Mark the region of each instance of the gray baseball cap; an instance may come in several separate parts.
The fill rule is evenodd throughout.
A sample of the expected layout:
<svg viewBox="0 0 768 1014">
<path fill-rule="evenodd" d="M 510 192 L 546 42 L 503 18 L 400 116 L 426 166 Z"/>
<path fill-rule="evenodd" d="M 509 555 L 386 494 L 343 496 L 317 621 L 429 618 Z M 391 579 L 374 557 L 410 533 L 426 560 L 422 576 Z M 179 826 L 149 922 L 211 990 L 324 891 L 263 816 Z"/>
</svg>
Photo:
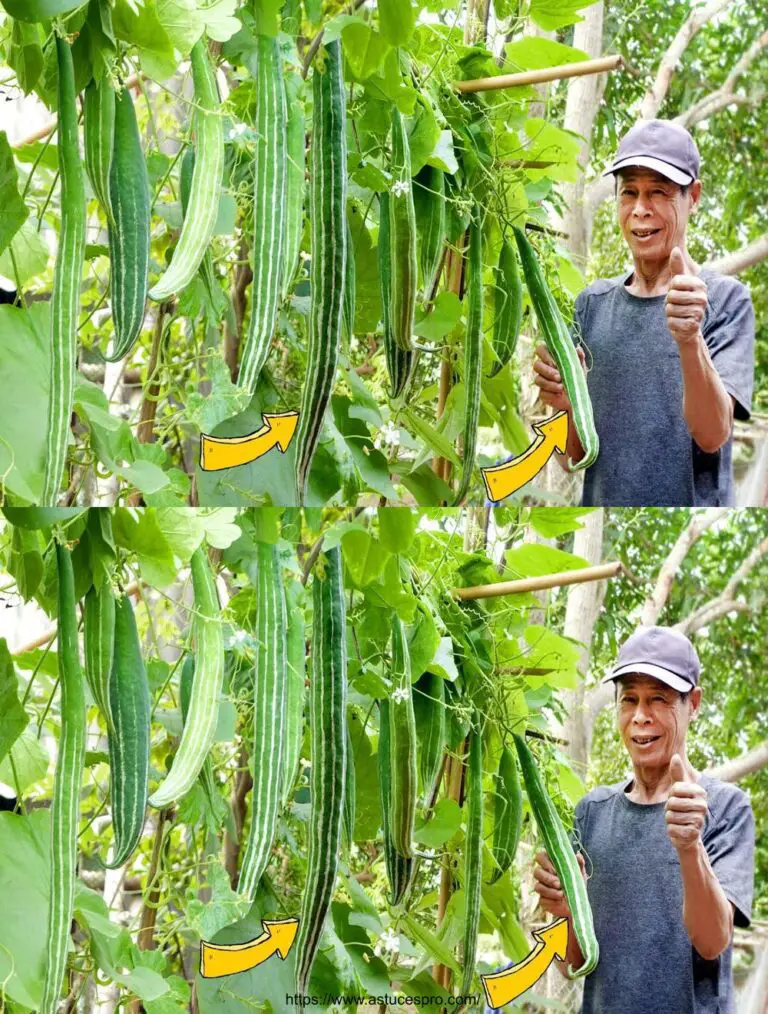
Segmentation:
<svg viewBox="0 0 768 1014">
<path fill-rule="evenodd" d="M 652 169 L 681 186 L 689 184 L 699 176 L 700 156 L 696 145 L 690 133 L 680 125 L 668 120 L 654 119 L 638 123 L 625 134 L 620 143 L 615 159 L 602 175 L 614 174 L 625 167 L 638 166 Z"/>
<path fill-rule="evenodd" d="M 659 626 L 641 627 L 626 640 L 621 647 L 614 667 L 601 682 L 605 683 L 630 674 L 644 674 L 655 678 L 684 694 L 697 686 L 700 672 L 700 662 L 694 646 L 686 636 L 675 629 Z"/>
</svg>

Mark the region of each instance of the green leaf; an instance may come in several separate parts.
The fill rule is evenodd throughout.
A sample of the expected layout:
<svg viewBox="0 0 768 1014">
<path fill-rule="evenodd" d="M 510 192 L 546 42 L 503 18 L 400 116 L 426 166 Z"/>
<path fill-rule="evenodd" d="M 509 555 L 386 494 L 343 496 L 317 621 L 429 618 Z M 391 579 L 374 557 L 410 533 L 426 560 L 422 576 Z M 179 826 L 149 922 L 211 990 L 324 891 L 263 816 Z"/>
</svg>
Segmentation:
<svg viewBox="0 0 768 1014">
<path fill-rule="evenodd" d="M 410 509 L 384 508 L 378 508 L 379 538 L 382 546 L 392 553 L 406 553 L 413 541 L 418 521 L 418 515 Z"/>
<path fill-rule="evenodd" d="M 143 493 L 148 494 L 154 493 L 168 485 L 169 477 L 160 467 L 148 461 L 140 460 L 131 465 L 123 466 L 118 473 L 127 481 Z"/>
<path fill-rule="evenodd" d="M 8 64 L 15 72 L 19 85 L 27 96 L 33 90 L 39 79 L 43 69 L 43 54 L 41 41 L 40 28 L 35 24 L 29 24 L 14 19 L 11 36 L 11 43 L 8 54 Z"/>
<path fill-rule="evenodd" d="M 219 42 L 226 42 L 238 32 L 242 27 L 240 20 L 235 15 L 238 0 L 209 0 L 198 7 L 198 16 L 204 20 L 206 34 L 209 38 Z"/>
<path fill-rule="evenodd" d="M 540 534 L 546 538 L 553 538 L 585 527 L 580 522 L 580 518 L 598 508 L 588 507 L 533 507 L 530 512 L 529 521 L 532 527 Z"/>
<path fill-rule="evenodd" d="M 18 683 L 11 656 L 5 639 L 0 639 L 0 762 L 5 757 L 25 728 L 29 720 L 18 698 Z"/>
<path fill-rule="evenodd" d="M 527 543 L 510 550 L 505 554 L 507 569 L 513 577 L 518 578 L 556 573 L 582 568 L 588 566 L 588 561 L 581 557 L 550 547 L 531 543 Z"/>
<path fill-rule="evenodd" d="M 422 947 L 431 958 L 438 962 L 446 965 L 453 970 L 456 975 L 460 976 L 461 972 L 452 952 L 434 933 L 429 930 L 415 917 L 407 913 L 403 917 L 403 923 L 410 938 Z"/>
<path fill-rule="evenodd" d="M 529 12 L 531 18 L 542 28 L 548 31 L 552 31 L 583 20 L 576 12 L 592 4 L 596 0 L 531 0 Z"/>
<path fill-rule="evenodd" d="M 413 627 L 409 633 L 409 647 L 412 681 L 415 682 L 428 669 L 440 644 L 440 635 L 437 629 L 430 609 L 427 605 L 422 603 L 418 609 Z"/>
<path fill-rule="evenodd" d="M 436 474 L 429 465 L 425 463 L 408 473 L 401 476 L 402 483 L 412 495 L 416 503 L 420 505 L 432 505 L 444 502 L 451 502 L 453 498 L 453 493 L 450 487 L 440 478 Z"/>
<path fill-rule="evenodd" d="M 113 12 L 113 23 L 116 36 L 131 45 L 135 45 L 139 50 L 143 68 L 149 76 L 159 80 L 165 80 L 173 75 L 178 67 L 173 45 L 159 18 L 154 3 L 148 0 L 136 13 L 126 0 L 117 0 Z"/>
<path fill-rule="evenodd" d="M 379 577 L 390 554 L 367 532 L 355 531 L 347 531 L 343 536 L 341 541 L 342 551 L 348 572 L 357 586 L 361 588 Z"/>
<path fill-rule="evenodd" d="M 379 15 L 379 23 L 383 36 L 394 46 L 405 46 L 409 41 L 413 34 L 417 9 L 410 0 L 379 0 L 377 7 Z"/>
<path fill-rule="evenodd" d="M 442 130 L 434 149 L 427 160 L 430 165 L 443 170 L 451 174 L 456 174 L 459 168 L 454 148 L 453 135 L 450 130 Z"/>
<path fill-rule="evenodd" d="M 35 302 L 26 310 L 8 305 L 0 306 L 0 375 L 3 379 L 3 394 L 0 398 L 0 473 L 6 490 L 28 503 L 33 503 L 40 497 L 46 438 L 50 373 L 49 303 Z"/>
<path fill-rule="evenodd" d="M 25 22 L 36 22 L 45 21 L 72 10 L 82 5 L 83 0 L 2 0 L 2 4 L 11 16 Z"/>
<path fill-rule="evenodd" d="M 39 537 L 36 532 L 27 530 L 18 526 L 14 526 L 11 545 L 11 557 L 9 569 L 15 580 L 19 592 L 25 601 L 29 601 L 34 595 L 42 580 L 44 572 L 44 566 Z"/>
<path fill-rule="evenodd" d="M 576 643 L 542 626 L 536 624 L 527 626 L 524 632 L 524 638 L 532 650 L 525 656 L 525 664 L 533 668 L 546 668 L 554 671 L 542 677 L 530 676 L 526 678 L 533 688 L 545 682 L 555 687 L 573 689 L 578 685 L 579 676 L 577 666 L 581 650 Z"/>
<path fill-rule="evenodd" d="M 350 70 L 355 79 L 360 82 L 364 81 L 379 70 L 388 51 L 390 46 L 383 36 L 361 21 L 353 20 L 344 25 L 341 36 L 343 50 Z"/>
<path fill-rule="evenodd" d="M 398 494 L 390 479 L 388 462 L 383 453 L 374 446 L 368 428 L 360 418 L 353 415 L 354 404 L 345 396 L 333 395 L 331 403 L 334 423 L 344 440 L 350 456 L 365 486 L 392 500 L 399 501 Z"/>
<path fill-rule="evenodd" d="M 462 812 L 456 800 L 446 798 L 438 802 L 429 820 L 418 823 L 414 830 L 413 838 L 428 848 L 438 848 L 451 839 L 461 826 Z"/>
<path fill-rule="evenodd" d="M 416 323 L 414 330 L 416 334 L 435 342 L 439 342 L 452 332 L 461 319 L 462 305 L 455 293 L 451 292 L 442 292 L 437 297 L 432 310 Z"/>
<path fill-rule="evenodd" d="M 28 281 L 46 270 L 49 258 L 49 250 L 33 222 L 27 218 L 13 237 L 8 247 L 0 255 L 0 275 L 7 279 L 15 287 L 25 285 Z"/>
<path fill-rule="evenodd" d="M 458 677 L 459 673 L 455 662 L 452 638 L 443 636 L 440 640 L 434 657 L 426 668 L 432 672 L 450 681 L 455 681 Z"/>
<path fill-rule="evenodd" d="M 201 36 L 204 28 L 203 21 L 198 14 L 195 0 L 155 0 L 158 19 L 172 45 L 181 53 L 188 53 Z"/>
<path fill-rule="evenodd" d="M 10 242 L 24 223 L 29 213 L 27 208 L 18 190 L 18 176 L 11 149 L 5 132 L 0 130 L 0 206 L 4 210 L 0 220 L 0 253 L 6 250 Z"/>
<path fill-rule="evenodd" d="M 12 788 L 17 795 L 21 795 L 32 785 L 44 779 L 48 770 L 49 760 L 48 755 L 37 738 L 36 731 L 27 725 L 15 741 L 7 754 L 0 763 L 0 780 Z"/>
<path fill-rule="evenodd" d="M 232 890 L 228 873 L 221 864 L 211 863 L 207 866 L 210 895 L 204 902 L 196 898 L 188 899 L 186 909 L 189 926 L 203 939 L 209 940 L 222 929 L 245 916 L 250 908 L 250 901 Z"/>
<path fill-rule="evenodd" d="M 506 60 L 520 71 L 546 68 L 568 63 L 579 62 L 588 59 L 588 54 L 582 50 L 545 38 L 531 35 L 527 35 L 523 38 L 510 43 L 505 48 Z"/>
</svg>

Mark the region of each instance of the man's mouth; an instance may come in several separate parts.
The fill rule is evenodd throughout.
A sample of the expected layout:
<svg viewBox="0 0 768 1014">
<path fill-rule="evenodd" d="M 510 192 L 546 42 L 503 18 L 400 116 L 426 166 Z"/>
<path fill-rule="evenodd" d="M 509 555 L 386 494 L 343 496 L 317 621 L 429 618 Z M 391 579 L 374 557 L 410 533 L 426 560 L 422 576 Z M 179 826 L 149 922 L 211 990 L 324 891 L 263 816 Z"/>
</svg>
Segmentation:
<svg viewBox="0 0 768 1014">
<path fill-rule="evenodd" d="M 632 740 L 636 745 L 643 746 L 651 744 L 662 737 L 658 736 L 633 736 Z"/>
<path fill-rule="evenodd" d="M 659 227 L 655 229 L 632 229 L 632 234 L 637 238 L 642 239 L 646 239 L 657 234 L 661 231 Z"/>
</svg>

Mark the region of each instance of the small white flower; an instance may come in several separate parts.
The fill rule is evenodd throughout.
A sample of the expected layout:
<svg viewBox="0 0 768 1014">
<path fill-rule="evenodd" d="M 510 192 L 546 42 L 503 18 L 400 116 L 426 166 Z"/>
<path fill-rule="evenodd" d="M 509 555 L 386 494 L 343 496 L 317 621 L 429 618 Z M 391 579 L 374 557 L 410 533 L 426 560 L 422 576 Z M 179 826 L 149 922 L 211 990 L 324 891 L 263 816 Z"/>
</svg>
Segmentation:
<svg viewBox="0 0 768 1014">
<path fill-rule="evenodd" d="M 405 180 L 398 180 L 393 185 L 391 189 L 392 194 L 397 197 L 407 194 L 410 190 L 410 183 Z"/>
<path fill-rule="evenodd" d="M 383 951 L 393 954 L 399 952 L 399 937 L 391 928 L 387 928 L 378 940 L 374 948 L 374 951 L 379 957 Z"/>
<path fill-rule="evenodd" d="M 392 700 L 399 703 L 408 699 L 410 695 L 408 689 L 404 688 L 397 688 L 392 695 Z"/>
<path fill-rule="evenodd" d="M 230 130 L 229 135 L 230 139 L 237 138 L 235 137 L 242 136 L 246 132 L 247 128 L 246 124 L 240 123 L 232 126 Z"/>
</svg>

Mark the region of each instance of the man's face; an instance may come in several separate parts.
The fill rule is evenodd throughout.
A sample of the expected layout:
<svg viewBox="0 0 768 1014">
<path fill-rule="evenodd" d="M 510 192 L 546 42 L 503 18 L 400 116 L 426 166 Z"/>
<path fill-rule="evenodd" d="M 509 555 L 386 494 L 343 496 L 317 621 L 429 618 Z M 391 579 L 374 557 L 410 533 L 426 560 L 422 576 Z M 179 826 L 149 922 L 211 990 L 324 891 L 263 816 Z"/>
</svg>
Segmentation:
<svg viewBox="0 0 768 1014">
<path fill-rule="evenodd" d="M 701 692 L 700 688 L 693 688 L 685 704 L 677 691 L 650 676 L 638 674 L 628 676 L 618 680 L 617 707 L 617 724 L 625 746 L 635 765 L 666 766 L 673 754 L 683 749 L 689 722 L 698 709 Z"/>
<path fill-rule="evenodd" d="M 701 186 L 700 181 L 694 181 L 684 196 L 679 185 L 650 169 L 638 167 L 631 167 L 617 173 L 617 209 L 619 225 L 634 258 L 665 261 L 669 258 L 672 248 L 683 244 L 689 216 L 698 201 Z"/>
</svg>

